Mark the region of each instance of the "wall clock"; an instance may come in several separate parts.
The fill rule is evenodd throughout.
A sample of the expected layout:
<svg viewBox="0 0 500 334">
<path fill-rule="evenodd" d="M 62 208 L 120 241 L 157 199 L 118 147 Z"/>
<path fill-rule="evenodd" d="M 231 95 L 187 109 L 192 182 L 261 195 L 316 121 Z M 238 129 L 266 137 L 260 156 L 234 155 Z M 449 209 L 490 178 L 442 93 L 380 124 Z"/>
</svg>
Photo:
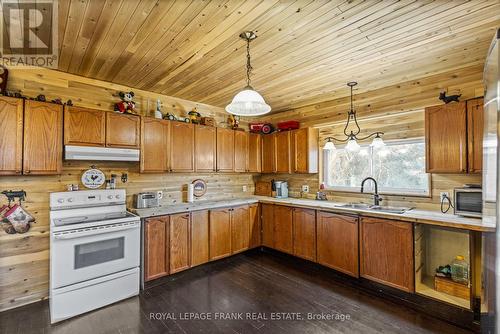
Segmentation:
<svg viewBox="0 0 500 334">
<path fill-rule="evenodd" d="M 194 186 L 194 196 L 196 197 L 200 197 L 204 195 L 206 193 L 207 189 L 207 185 L 205 181 L 201 179 L 197 179 L 192 182 L 192 183 Z"/>
<path fill-rule="evenodd" d="M 91 189 L 95 189 L 100 187 L 104 184 L 105 180 L 105 174 L 100 170 L 95 168 L 91 168 L 83 172 L 81 179 L 83 185 L 87 188 Z"/>
</svg>

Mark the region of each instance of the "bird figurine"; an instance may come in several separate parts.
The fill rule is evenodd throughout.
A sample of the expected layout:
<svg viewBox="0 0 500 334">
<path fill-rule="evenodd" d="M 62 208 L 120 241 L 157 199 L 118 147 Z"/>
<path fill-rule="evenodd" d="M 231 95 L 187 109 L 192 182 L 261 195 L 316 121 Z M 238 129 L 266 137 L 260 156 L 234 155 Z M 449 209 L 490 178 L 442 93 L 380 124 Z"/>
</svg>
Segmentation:
<svg viewBox="0 0 500 334">
<path fill-rule="evenodd" d="M 446 96 L 446 92 L 440 92 L 439 99 L 441 100 L 447 104 L 454 101 L 457 102 L 459 102 L 459 97 L 460 99 L 461 94 L 457 95 L 454 95 Z"/>
</svg>

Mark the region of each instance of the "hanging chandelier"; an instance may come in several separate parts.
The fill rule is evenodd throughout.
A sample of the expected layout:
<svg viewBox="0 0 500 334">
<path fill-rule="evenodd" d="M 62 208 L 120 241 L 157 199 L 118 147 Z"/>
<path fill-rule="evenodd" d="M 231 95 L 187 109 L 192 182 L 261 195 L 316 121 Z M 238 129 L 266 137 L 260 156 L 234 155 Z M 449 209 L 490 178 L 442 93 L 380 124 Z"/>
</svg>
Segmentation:
<svg viewBox="0 0 500 334">
<path fill-rule="evenodd" d="M 361 131 L 361 129 L 357 121 L 356 112 L 353 107 L 353 87 L 357 85 L 357 82 L 348 82 L 347 84 L 350 88 L 350 110 L 347 112 L 348 116 L 346 124 L 344 128 L 344 133 L 347 138 L 341 139 L 334 137 L 327 137 L 325 145 L 322 149 L 329 150 L 335 150 L 336 148 L 333 141 L 347 143 L 345 147 L 347 151 L 356 152 L 360 150 L 360 146 L 357 141 L 362 141 L 372 137 L 374 137 L 371 146 L 377 148 L 385 146 L 382 138 L 383 132 L 374 132 L 367 136 L 363 137 L 357 137 Z M 353 131 L 348 132 L 349 125 L 352 120 L 357 128 Z"/>
<path fill-rule="evenodd" d="M 250 47 L 250 42 L 257 37 L 255 33 L 251 31 L 245 31 L 238 36 L 247 42 L 247 61 L 246 65 L 247 85 L 244 89 L 235 95 L 232 101 L 225 109 L 230 114 L 241 116 L 256 116 L 265 114 L 271 112 L 271 107 L 267 104 L 259 93 L 252 88 L 250 78 L 252 67 L 251 68 Z"/>
</svg>

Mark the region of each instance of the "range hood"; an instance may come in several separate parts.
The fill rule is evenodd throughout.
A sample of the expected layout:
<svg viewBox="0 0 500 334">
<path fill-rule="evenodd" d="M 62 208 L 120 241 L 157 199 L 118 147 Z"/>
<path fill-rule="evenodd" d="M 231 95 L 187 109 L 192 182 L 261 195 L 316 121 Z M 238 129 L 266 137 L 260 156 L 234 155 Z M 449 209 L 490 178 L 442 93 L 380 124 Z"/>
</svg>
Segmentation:
<svg viewBox="0 0 500 334">
<path fill-rule="evenodd" d="M 136 149 L 123 149 L 115 148 L 99 147 L 79 146 L 65 145 L 65 160 L 86 160 L 109 161 L 139 161 L 140 154 L 140 150 Z"/>
</svg>

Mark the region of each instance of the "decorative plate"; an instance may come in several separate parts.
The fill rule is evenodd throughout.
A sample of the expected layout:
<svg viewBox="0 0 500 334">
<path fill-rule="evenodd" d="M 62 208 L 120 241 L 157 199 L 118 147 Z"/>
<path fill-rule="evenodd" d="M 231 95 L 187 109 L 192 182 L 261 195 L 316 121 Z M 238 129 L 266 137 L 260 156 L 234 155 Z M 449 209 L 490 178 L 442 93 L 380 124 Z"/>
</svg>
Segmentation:
<svg viewBox="0 0 500 334">
<path fill-rule="evenodd" d="M 193 193 L 195 197 L 200 197 L 204 195 L 206 193 L 207 189 L 207 185 L 205 181 L 201 179 L 197 179 L 192 182 L 192 183 L 194 186 L 194 193 Z"/>
<path fill-rule="evenodd" d="M 83 185 L 87 188 L 91 189 L 95 189 L 100 187 L 104 184 L 105 180 L 105 174 L 100 170 L 95 168 L 91 168 L 83 172 L 81 179 Z"/>
</svg>

